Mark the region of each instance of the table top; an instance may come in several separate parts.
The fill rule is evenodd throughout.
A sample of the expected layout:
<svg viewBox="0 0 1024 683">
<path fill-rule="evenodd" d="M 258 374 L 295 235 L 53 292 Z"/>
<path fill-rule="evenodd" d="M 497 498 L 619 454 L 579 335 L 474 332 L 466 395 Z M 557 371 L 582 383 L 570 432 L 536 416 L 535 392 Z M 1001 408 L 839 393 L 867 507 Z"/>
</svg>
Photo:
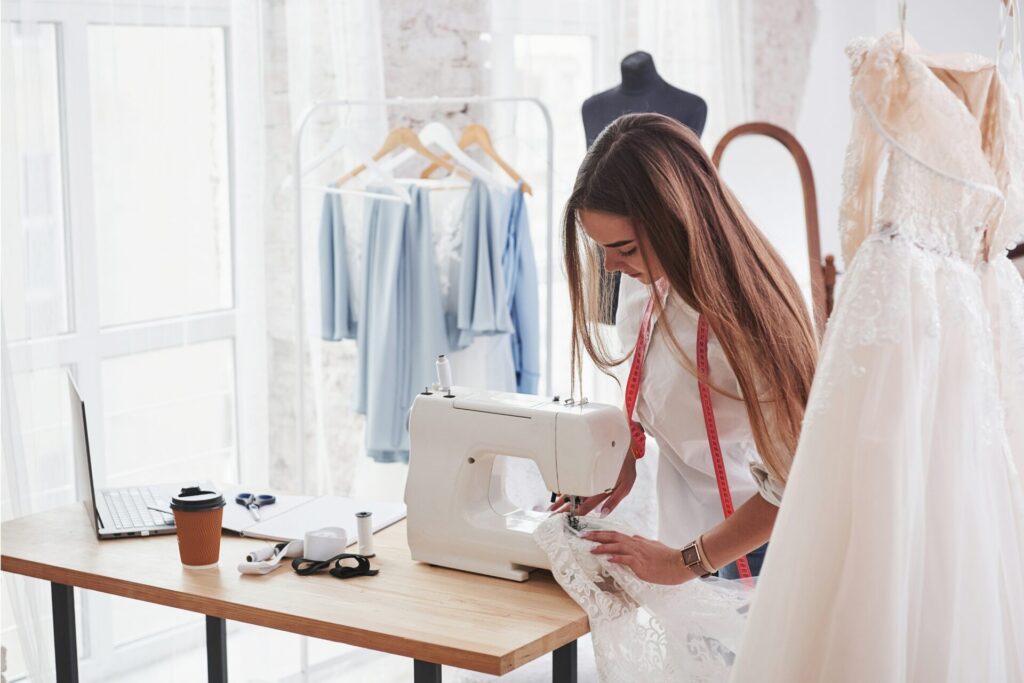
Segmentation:
<svg viewBox="0 0 1024 683">
<path fill-rule="evenodd" d="M 323 573 L 302 578 L 286 565 L 265 576 L 241 575 L 235 568 L 248 552 L 268 542 L 223 535 L 219 567 L 202 570 L 185 570 L 179 562 L 176 535 L 97 541 L 83 504 L 78 503 L 2 523 L 0 570 L 238 621 L 496 675 L 504 674 L 590 632 L 585 612 L 561 589 L 547 571 L 536 571 L 527 582 L 520 583 L 412 562 L 403 521 L 375 534 L 373 566 L 381 571 L 377 576 L 340 580 Z"/>
</svg>

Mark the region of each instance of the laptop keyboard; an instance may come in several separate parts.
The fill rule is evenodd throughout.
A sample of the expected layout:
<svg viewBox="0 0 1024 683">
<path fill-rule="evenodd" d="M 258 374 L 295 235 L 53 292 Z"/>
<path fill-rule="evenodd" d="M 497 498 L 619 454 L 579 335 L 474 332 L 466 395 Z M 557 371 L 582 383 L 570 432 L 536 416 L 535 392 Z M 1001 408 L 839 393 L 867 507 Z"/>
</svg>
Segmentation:
<svg viewBox="0 0 1024 683">
<path fill-rule="evenodd" d="M 151 510 L 146 506 L 163 507 L 167 505 L 167 501 L 157 504 L 149 488 L 126 488 L 104 492 L 104 497 L 114 526 L 118 529 L 129 529 L 170 526 L 174 523 L 171 518 L 157 511 Z"/>
</svg>

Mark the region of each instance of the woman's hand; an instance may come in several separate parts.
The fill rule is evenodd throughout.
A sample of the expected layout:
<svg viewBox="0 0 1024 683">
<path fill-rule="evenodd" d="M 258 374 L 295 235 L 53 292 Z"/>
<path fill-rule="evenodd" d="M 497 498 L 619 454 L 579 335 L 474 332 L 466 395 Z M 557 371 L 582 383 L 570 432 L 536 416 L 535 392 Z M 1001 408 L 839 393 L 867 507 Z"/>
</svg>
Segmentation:
<svg viewBox="0 0 1024 683">
<path fill-rule="evenodd" d="M 583 534 L 583 538 L 599 544 L 590 551 L 594 554 L 605 554 L 610 556 L 608 561 L 629 567 L 642 580 L 657 584 L 680 584 L 697 577 L 683 562 L 679 550 L 671 548 L 659 542 L 638 536 L 630 536 L 614 531 L 594 531 Z"/>
<path fill-rule="evenodd" d="M 613 510 L 631 490 L 636 480 L 636 459 L 633 454 L 634 449 L 630 448 L 625 455 L 616 484 L 610 492 L 597 494 L 583 499 L 577 509 L 577 516 L 582 516 L 587 514 L 604 502 L 601 511 L 601 517 L 605 516 Z M 550 511 L 561 512 L 568 511 L 569 505 L 559 498 L 549 509 Z"/>
</svg>

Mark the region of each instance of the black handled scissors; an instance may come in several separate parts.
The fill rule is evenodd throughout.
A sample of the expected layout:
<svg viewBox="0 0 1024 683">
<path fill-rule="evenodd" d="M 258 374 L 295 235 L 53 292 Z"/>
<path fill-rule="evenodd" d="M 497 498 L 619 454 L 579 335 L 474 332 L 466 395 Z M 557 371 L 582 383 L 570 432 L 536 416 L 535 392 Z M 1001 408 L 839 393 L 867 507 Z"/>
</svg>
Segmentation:
<svg viewBox="0 0 1024 683">
<path fill-rule="evenodd" d="M 259 509 L 264 506 L 271 505 L 276 502 L 276 497 L 269 494 L 256 494 L 245 492 L 240 492 L 236 497 L 236 503 L 247 507 L 256 521 L 261 521 Z"/>
</svg>

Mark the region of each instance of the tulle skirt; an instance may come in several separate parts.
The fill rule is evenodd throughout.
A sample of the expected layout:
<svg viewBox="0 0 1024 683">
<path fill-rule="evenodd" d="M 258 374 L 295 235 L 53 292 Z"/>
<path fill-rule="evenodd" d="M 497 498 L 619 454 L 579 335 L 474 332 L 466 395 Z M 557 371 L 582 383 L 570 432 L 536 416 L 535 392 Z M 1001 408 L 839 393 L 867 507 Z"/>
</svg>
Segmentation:
<svg viewBox="0 0 1024 683">
<path fill-rule="evenodd" d="M 743 641 L 732 674 L 733 681 L 1024 681 L 1024 506 L 1019 457 L 1021 420 L 1008 429 L 1007 412 L 1019 412 L 1022 374 L 1006 366 L 1024 362 L 1018 343 L 1024 343 L 1024 303 L 1010 303 L 1009 272 L 979 276 L 969 263 L 892 238 L 868 239 L 850 266 L 826 336 L 792 470 Z M 992 321 L 999 322 L 999 335 L 1017 324 L 1017 343 L 1002 343 Z"/>
</svg>

